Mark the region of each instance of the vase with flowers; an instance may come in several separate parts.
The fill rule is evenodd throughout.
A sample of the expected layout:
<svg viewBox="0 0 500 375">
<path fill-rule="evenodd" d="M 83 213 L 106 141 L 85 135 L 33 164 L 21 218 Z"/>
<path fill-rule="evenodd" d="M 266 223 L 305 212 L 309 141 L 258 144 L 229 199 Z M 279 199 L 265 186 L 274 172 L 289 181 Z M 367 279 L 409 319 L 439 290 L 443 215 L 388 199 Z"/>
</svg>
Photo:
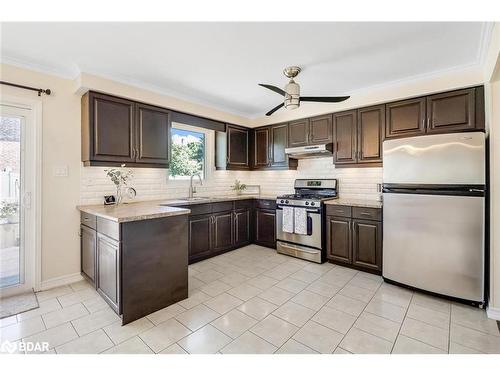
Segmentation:
<svg viewBox="0 0 500 375">
<path fill-rule="evenodd" d="M 104 170 L 106 174 L 114 184 L 116 189 L 116 199 L 115 204 L 117 205 L 121 203 L 123 198 L 122 190 L 124 186 L 128 186 L 127 185 L 128 180 L 132 178 L 133 174 L 132 170 L 124 170 L 126 164 L 122 164 L 120 168 L 113 168 Z"/>
</svg>

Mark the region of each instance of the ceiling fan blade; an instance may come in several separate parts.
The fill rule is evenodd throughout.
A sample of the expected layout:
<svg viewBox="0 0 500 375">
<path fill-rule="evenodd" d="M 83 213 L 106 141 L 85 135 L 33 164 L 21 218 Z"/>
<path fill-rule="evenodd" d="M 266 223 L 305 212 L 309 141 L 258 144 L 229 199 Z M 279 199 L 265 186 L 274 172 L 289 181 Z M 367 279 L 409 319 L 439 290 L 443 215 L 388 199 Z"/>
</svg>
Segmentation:
<svg viewBox="0 0 500 375">
<path fill-rule="evenodd" d="M 266 116 L 270 116 L 271 115 L 276 111 L 284 106 L 284 103 L 282 103 L 272 109 L 268 112 L 267 111 Z"/>
<path fill-rule="evenodd" d="M 285 96 L 286 92 L 283 90 L 275 86 L 266 84 L 260 84 L 258 85 L 266 88 L 279 94 L 283 96 Z"/>
<path fill-rule="evenodd" d="M 349 96 L 341 96 L 337 97 L 300 97 L 300 101 L 309 102 L 341 102 L 346 100 L 351 97 Z"/>
</svg>

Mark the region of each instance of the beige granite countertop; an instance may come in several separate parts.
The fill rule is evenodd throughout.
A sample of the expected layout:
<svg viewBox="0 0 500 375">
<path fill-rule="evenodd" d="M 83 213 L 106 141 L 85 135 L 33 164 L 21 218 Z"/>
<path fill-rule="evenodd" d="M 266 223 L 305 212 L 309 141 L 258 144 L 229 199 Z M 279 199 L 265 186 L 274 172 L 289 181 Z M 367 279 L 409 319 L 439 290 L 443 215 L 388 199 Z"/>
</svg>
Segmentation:
<svg viewBox="0 0 500 375">
<path fill-rule="evenodd" d="M 339 198 L 337 199 L 332 199 L 325 202 L 325 204 L 331 205 L 335 205 L 352 206 L 357 207 L 378 208 L 382 208 L 383 205 L 381 201 L 371 200 L 355 199 L 343 198 Z"/>
<path fill-rule="evenodd" d="M 251 199 L 268 199 L 275 200 L 277 196 L 267 195 L 243 195 L 210 197 L 193 201 L 189 201 L 180 199 L 171 199 L 144 201 L 129 202 L 118 205 L 82 205 L 76 207 L 80 211 L 120 223 L 125 222 L 144 220 L 172 216 L 189 214 L 190 210 L 186 208 L 181 208 L 177 206 L 186 206 L 200 204 L 228 201 Z"/>
</svg>

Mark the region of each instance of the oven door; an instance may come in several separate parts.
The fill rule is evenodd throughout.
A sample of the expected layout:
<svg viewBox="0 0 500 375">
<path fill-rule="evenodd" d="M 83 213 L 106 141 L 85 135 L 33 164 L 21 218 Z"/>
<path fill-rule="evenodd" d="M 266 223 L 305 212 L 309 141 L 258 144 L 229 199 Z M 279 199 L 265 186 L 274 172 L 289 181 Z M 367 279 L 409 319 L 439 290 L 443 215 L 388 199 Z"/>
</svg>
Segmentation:
<svg viewBox="0 0 500 375">
<path fill-rule="evenodd" d="M 277 240 L 316 248 L 321 250 L 322 246 L 321 239 L 322 241 L 321 227 L 322 229 L 321 220 L 321 211 L 318 209 L 308 209 L 307 212 L 308 219 L 311 223 L 310 234 L 306 235 L 302 235 L 298 234 L 285 232 L 282 230 L 283 226 L 283 212 L 282 208 L 278 206 L 276 213 L 276 224 Z"/>
</svg>

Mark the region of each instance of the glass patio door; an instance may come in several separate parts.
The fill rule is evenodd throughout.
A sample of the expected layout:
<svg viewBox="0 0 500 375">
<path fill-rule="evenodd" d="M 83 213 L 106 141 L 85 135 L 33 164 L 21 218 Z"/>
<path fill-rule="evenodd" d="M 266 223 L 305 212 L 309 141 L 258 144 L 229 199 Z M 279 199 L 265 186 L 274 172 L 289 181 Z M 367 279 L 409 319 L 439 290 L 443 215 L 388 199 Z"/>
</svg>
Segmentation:
<svg viewBox="0 0 500 375">
<path fill-rule="evenodd" d="M 34 173 L 33 169 L 27 163 L 28 148 L 32 132 L 29 128 L 31 116 L 30 109 L 16 107 L 0 104 L 0 296 L 6 296 L 20 293 L 33 287 L 33 260 L 34 253 L 28 235 L 27 226 L 32 225 L 30 218 L 32 187 L 27 173 Z"/>
</svg>

